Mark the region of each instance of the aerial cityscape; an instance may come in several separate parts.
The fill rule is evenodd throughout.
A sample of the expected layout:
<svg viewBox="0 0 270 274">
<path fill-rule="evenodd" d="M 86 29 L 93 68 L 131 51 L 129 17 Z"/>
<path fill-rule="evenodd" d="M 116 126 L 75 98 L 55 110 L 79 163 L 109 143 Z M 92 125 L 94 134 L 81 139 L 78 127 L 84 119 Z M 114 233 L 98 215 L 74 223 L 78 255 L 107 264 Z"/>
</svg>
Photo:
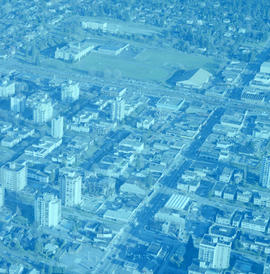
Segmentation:
<svg viewBox="0 0 270 274">
<path fill-rule="evenodd" d="M 78 274 L 90 273 L 99 274 L 174 274 L 181 273 L 192 274 L 239 273 L 270 274 L 270 16 L 270 1 L 264 0 L 59 0 L 2 0 L 0 12 L 0 266 L 0 273 L 19 274 L 57 273 Z"/>
</svg>

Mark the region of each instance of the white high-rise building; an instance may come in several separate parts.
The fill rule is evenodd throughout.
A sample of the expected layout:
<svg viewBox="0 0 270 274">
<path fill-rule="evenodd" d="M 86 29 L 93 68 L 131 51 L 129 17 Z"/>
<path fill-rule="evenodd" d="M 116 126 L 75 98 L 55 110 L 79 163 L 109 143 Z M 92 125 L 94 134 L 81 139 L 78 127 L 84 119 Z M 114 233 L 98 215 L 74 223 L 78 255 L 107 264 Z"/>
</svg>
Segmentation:
<svg viewBox="0 0 270 274">
<path fill-rule="evenodd" d="M 53 107 L 51 101 L 47 101 L 45 102 L 41 102 L 36 105 L 33 110 L 33 119 L 35 123 L 45 123 L 51 120 L 53 115 Z"/>
<path fill-rule="evenodd" d="M 66 82 L 64 82 L 61 86 L 61 100 L 64 101 L 71 101 L 71 102 L 75 101 L 79 99 L 80 90 L 79 83 L 75 83 L 70 80 Z"/>
<path fill-rule="evenodd" d="M 267 156 L 263 159 L 261 167 L 260 179 L 260 183 L 263 187 L 270 188 L 270 156 Z"/>
<path fill-rule="evenodd" d="M 200 243 L 199 250 L 199 255 L 198 257 L 200 261 L 200 266 L 203 268 L 225 269 L 229 267 L 230 260 L 231 246 L 231 242 L 227 242 L 223 241 L 222 240 L 215 237 L 213 237 L 209 235 L 204 235 L 204 236 Z"/>
<path fill-rule="evenodd" d="M 122 121 L 124 119 L 125 115 L 125 100 L 122 98 L 118 97 L 112 104 L 112 120 L 115 121 Z"/>
<path fill-rule="evenodd" d="M 230 263 L 231 245 L 231 243 L 222 241 L 219 240 L 216 245 L 215 247 L 212 266 L 215 269 L 226 269 L 229 267 Z"/>
<path fill-rule="evenodd" d="M 5 189 L 1 184 L 0 186 L 0 207 L 4 206 L 5 194 Z"/>
<path fill-rule="evenodd" d="M 82 177 L 75 172 L 69 171 L 62 175 L 60 179 L 61 185 L 61 196 L 63 205 L 67 207 L 71 207 L 76 206 L 81 204 L 81 195 L 82 181 Z"/>
<path fill-rule="evenodd" d="M 1 182 L 6 189 L 13 191 L 19 191 L 23 189 L 26 186 L 27 182 L 27 169 L 25 165 L 23 165 L 13 162 L 9 162 L 1 167 Z"/>
<path fill-rule="evenodd" d="M 15 94 L 15 82 L 10 80 L 7 76 L 0 79 L 0 97 L 8 97 Z"/>
<path fill-rule="evenodd" d="M 51 134 L 53 138 L 61 139 L 63 137 L 64 129 L 64 120 L 62 116 L 60 116 L 58 117 L 53 119 L 51 123 Z"/>
<path fill-rule="evenodd" d="M 61 219 L 61 201 L 58 197 L 53 194 L 49 193 L 44 193 L 44 194 L 36 198 L 34 207 L 35 219 L 36 224 L 41 226 L 54 227 L 58 225 L 60 223 Z"/>
<path fill-rule="evenodd" d="M 20 113 L 24 111 L 26 98 L 24 95 L 20 94 L 16 95 L 15 95 L 11 97 L 10 98 L 10 107 L 11 111 L 15 112 L 16 113 Z"/>
</svg>

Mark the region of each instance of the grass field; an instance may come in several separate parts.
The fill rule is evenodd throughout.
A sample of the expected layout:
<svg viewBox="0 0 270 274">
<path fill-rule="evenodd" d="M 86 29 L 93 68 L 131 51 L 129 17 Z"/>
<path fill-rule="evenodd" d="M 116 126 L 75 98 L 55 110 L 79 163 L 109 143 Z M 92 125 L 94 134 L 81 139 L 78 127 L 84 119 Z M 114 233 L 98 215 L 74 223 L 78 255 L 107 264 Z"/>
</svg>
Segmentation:
<svg viewBox="0 0 270 274">
<path fill-rule="evenodd" d="M 109 56 L 96 53 L 92 53 L 84 58 L 79 62 L 72 65 L 76 68 L 89 71 L 93 71 L 93 70 L 106 72 L 107 73 L 112 73 L 112 74 L 121 72 L 122 76 L 136 79 L 145 80 L 151 80 L 164 81 L 169 74 L 168 70 L 161 67 L 154 66 L 149 63 L 144 62 L 139 60 L 118 56 Z"/>
<path fill-rule="evenodd" d="M 148 48 L 140 52 L 136 57 L 122 56 L 113 56 L 105 55 L 93 52 L 86 56 L 80 61 L 73 64 L 65 64 L 65 66 L 82 70 L 88 71 L 91 73 L 98 71 L 99 72 L 104 72 L 105 76 L 114 77 L 126 77 L 139 80 L 165 82 L 177 69 L 185 69 L 204 68 L 208 70 L 212 73 L 214 73 L 218 63 L 214 58 L 193 54 L 185 54 L 172 49 L 156 49 Z M 60 68 L 64 63 L 59 60 L 50 60 L 53 62 L 47 62 L 48 65 Z"/>
<path fill-rule="evenodd" d="M 213 58 L 195 54 L 188 54 L 184 53 L 171 49 L 146 49 L 145 51 L 140 54 L 136 56 L 136 60 L 146 63 L 152 64 L 154 66 L 158 66 L 160 67 L 170 65 L 178 67 L 182 67 L 187 69 L 191 69 L 199 67 L 203 67 L 205 64 L 215 62 Z"/>
</svg>

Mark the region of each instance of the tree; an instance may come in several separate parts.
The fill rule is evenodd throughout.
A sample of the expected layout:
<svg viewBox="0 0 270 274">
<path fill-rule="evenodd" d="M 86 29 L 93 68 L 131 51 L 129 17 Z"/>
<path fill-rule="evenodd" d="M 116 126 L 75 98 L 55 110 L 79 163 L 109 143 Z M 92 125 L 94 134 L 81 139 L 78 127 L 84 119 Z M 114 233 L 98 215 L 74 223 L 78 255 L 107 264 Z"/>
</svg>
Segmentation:
<svg viewBox="0 0 270 274">
<path fill-rule="evenodd" d="M 189 235 L 189 237 L 188 241 L 186 245 L 186 248 L 185 253 L 183 257 L 183 265 L 182 265 L 184 270 L 187 270 L 190 265 L 192 264 L 193 258 L 197 257 L 197 251 L 195 247 L 194 246 L 193 239 L 191 235 Z"/>
</svg>

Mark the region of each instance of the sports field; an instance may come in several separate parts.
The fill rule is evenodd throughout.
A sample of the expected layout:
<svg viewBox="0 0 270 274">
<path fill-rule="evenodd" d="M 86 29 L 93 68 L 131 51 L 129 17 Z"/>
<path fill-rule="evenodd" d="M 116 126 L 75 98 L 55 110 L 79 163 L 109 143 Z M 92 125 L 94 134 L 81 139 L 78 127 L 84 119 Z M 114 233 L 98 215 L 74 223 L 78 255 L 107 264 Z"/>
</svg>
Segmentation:
<svg viewBox="0 0 270 274">
<path fill-rule="evenodd" d="M 102 71 L 113 75 L 121 72 L 121 76 L 142 80 L 146 80 L 163 82 L 166 81 L 175 70 L 180 68 L 184 69 L 203 68 L 212 70 L 215 66 L 217 62 L 212 58 L 194 54 L 186 54 L 170 49 L 146 49 L 133 58 L 130 58 L 122 56 L 111 56 L 93 53 L 83 58 L 80 62 L 73 64 L 74 67 L 80 69 L 90 71 Z"/>
<path fill-rule="evenodd" d="M 100 72 L 104 73 L 105 77 L 126 77 L 139 80 L 150 81 L 165 82 L 177 69 L 186 69 L 203 68 L 208 70 L 212 73 L 214 73 L 218 62 L 211 57 L 208 57 L 196 54 L 187 54 L 171 49 L 156 49 L 148 48 L 143 50 L 137 55 L 135 57 L 126 52 L 126 53 L 115 56 L 106 55 L 95 52 L 93 52 L 83 58 L 78 62 L 72 64 L 66 63 L 65 66 L 82 70 L 87 71 L 91 73 Z M 64 63 L 59 60 L 52 61 L 52 65 L 56 67 L 61 67 Z"/>
</svg>

